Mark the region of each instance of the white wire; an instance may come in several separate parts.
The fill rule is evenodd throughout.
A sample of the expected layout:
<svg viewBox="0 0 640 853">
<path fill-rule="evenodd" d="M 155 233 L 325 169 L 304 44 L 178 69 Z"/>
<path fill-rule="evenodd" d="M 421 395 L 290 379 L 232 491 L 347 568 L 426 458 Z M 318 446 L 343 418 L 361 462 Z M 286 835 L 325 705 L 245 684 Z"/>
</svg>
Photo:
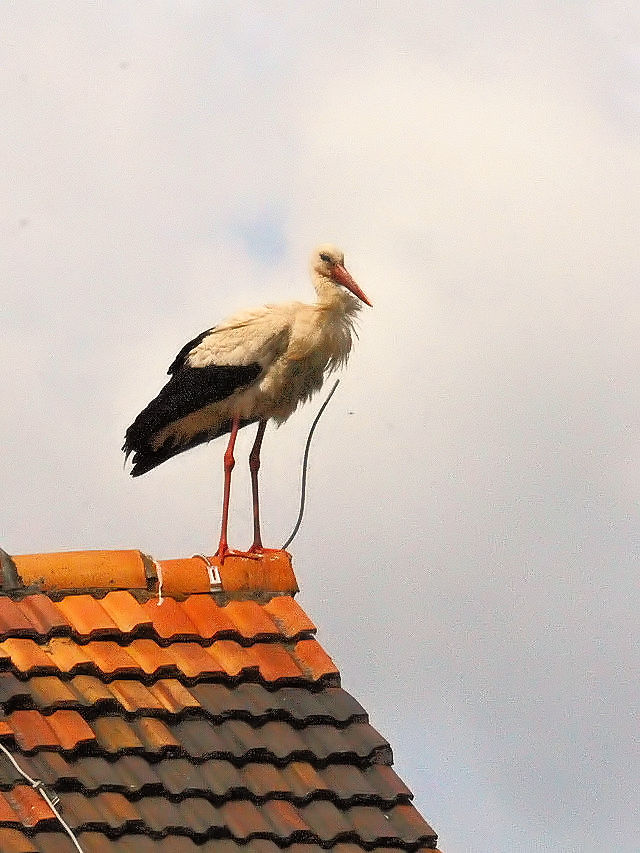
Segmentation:
<svg viewBox="0 0 640 853">
<path fill-rule="evenodd" d="M 35 790 L 39 792 L 54 814 L 63 828 L 66 832 L 75 846 L 79 853 L 84 853 L 83 849 L 69 826 L 64 820 L 44 788 L 44 783 L 40 780 L 35 780 L 28 775 L 19 765 L 10 752 L 0 743 L 0 749 L 10 761 L 15 768 L 21 775 Z"/>
<path fill-rule="evenodd" d="M 157 596 L 158 594 L 157 606 L 161 606 L 163 603 L 162 586 L 163 588 L 163 573 L 161 565 L 159 562 L 152 558 L 156 570 L 158 582 L 158 589 Z"/>
</svg>

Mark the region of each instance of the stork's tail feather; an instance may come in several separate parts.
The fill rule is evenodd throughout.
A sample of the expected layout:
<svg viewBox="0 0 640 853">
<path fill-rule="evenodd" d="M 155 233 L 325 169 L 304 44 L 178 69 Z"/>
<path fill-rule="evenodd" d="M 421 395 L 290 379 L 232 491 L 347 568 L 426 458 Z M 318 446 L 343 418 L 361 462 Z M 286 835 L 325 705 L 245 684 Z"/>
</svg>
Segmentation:
<svg viewBox="0 0 640 853">
<path fill-rule="evenodd" d="M 209 431 L 204 431 L 195 435 L 186 442 L 174 444 L 169 440 L 155 450 L 151 445 L 153 434 L 145 434 L 140 431 L 139 426 L 136 421 L 127 431 L 122 449 L 125 454 L 125 463 L 132 454 L 132 468 L 130 472 L 131 476 L 136 477 L 146 473 L 176 455 L 230 432 L 232 424 L 231 420 L 223 423 L 215 432 Z M 256 419 L 248 419 L 240 422 L 241 428 L 255 422 Z"/>
<path fill-rule="evenodd" d="M 125 454 L 125 462 L 132 453 L 131 477 L 139 476 L 151 470 L 172 457 L 208 441 L 230 430 L 231 422 L 224 424 L 221 430 L 214 434 L 204 431 L 195 435 L 187 442 L 174 444 L 169 440 L 155 450 L 151 445 L 153 434 L 142 434 L 135 422 L 127 431 L 122 449 Z"/>
<path fill-rule="evenodd" d="M 182 452 L 208 440 L 207 434 L 203 434 L 191 441 L 188 445 L 174 446 L 164 446 L 155 451 L 149 448 L 133 451 L 132 462 L 131 476 L 136 477 L 146 473 L 172 457 Z M 127 447 L 126 442 L 123 448 L 125 454 L 125 458 L 128 458 L 132 451 Z"/>
</svg>

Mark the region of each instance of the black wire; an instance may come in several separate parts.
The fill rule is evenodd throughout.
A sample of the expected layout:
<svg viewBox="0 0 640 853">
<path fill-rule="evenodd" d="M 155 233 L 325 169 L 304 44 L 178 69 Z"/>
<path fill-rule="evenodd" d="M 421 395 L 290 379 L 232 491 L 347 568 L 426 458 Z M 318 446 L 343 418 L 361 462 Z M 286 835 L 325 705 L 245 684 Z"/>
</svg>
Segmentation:
<svg viewBox="0 0 640 853">
<path fill-rule="evenodd" d="M 308 435 L 303 459 L 302 470 L 301 493 L 299 513 L 295 525 L 291 534 L 281 549 L 286 550 L 297 534 L 301 524 L 304 512 L 305 504 L 307 470 L 309 453 L 312 437 L 318 422 L 341 380 L 337 379 L 334 384 L 326 399 L 320 408 L 313 422 Z"/>
</svg>

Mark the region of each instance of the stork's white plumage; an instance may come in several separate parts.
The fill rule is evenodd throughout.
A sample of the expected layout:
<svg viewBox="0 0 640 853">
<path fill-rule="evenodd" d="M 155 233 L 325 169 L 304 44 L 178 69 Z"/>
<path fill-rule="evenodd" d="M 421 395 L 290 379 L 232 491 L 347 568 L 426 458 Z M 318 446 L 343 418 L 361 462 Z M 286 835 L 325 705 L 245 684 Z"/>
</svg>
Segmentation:
<svg viewBox="0 0 640 853">
<path fill-rule="evenodd" d="M 254 518 L 254 540 L 249 552 L 262 552 L 259 518 L 258 491 L 259 454 L 266 423 L 270 418 L 281 424 L 321 387 L 325 376 L 345 363 L 351 350 L 354 320 L 361 303 L 372 305 L 345 268 L 343 252 L 330 245 L 322 245 L 311 256 L 311 276 L 317 295 L 316 304 L 294 302 L 265 306 L 233 315 L 219 325 L 204 332 L 184 346 L 168 369 L 171 379 L 135 420 L 126 433 L 123 449 L 127 457 L 133 453 L 131 476 L 141 475 L 177 454 L 227 433 L 230 437 L 225 457 L 225 483 L 221 535 L 218 554 L 222 560 L 228 552 L 227 529 L 231 471 L 234 464 L 233 452 L 238 429 L 258 420 L 259 426 L 250 456 Z"/>
</svg>

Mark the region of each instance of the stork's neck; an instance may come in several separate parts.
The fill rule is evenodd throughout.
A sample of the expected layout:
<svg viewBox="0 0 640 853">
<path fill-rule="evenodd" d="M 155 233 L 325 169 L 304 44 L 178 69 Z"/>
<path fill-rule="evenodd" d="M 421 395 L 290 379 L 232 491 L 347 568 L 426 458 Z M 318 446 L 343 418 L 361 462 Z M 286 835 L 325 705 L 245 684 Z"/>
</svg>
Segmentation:
<svg viewBox="0 0 640 853">
<path fill-rule="evenodd" d="M 338 285 L 330 278 L 316 272 L 313 278 L 313 283 L 318 297 L 317 301 L 318 307 L 338 318 L 352 320 L 360 309 L 361 305 L 360 301 L 342 287 Z"/>
</svg>

